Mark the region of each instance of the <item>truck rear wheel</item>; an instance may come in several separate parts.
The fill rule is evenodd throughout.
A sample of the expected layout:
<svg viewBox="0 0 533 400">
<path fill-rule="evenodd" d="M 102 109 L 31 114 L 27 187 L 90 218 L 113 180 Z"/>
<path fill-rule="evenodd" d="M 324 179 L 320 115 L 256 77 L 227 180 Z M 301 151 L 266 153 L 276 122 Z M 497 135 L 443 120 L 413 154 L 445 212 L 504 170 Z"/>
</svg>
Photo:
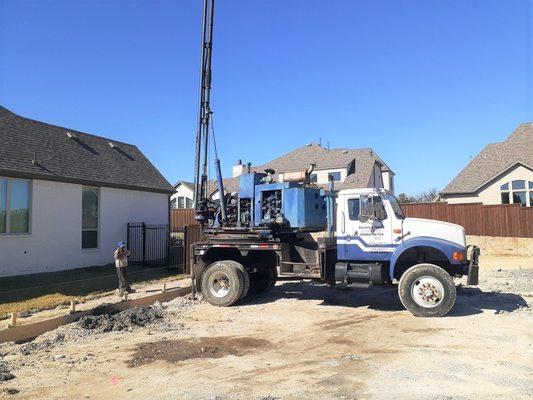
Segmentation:
<svg viewBox="0 0 533 400">
<path fill-rule="evenodd" d="M 239 298 L 240 299 L 242 299 L 246 297 L 249 291 L 250 287 L 250 277 L 248 272 L 244 266 L 238 262 L 237 261 L 229 260 L 224 261 L 224 262 L 229 264 L 236 268 L 243 278 L 243 290 Z"/>
<path fill-rule="evenodd" d="M 401 276 L 398 289 L 400 299 L 405 308 L 415 316 L 420 317 L 439 317 L 443 316 L 449 312 L 455 303 L 456 299 L 456 289 L 453 280 L 445 270 L 435 265 L 423 263 L 415 265 L 411 267 Z"/>
<path fill-rule="evenodd" d="M 242 274 L 232 261 L 218 261 L 211 264 L 204 272 L 202 278 L 202 294 L 210 304 L 218 306 L 229 306 L 233 304 L 239 299 L 243 292 L 244 288 L 244 278 Z"/>
<path fill-rule="evenodd" d="M 256 294 L 260 294 L 265 292 L 274 286 L 277 279 L 277 268 L 274 266 L 260 268 L 253 276 L 251 280 L 250 293 Z"/>
</svg>

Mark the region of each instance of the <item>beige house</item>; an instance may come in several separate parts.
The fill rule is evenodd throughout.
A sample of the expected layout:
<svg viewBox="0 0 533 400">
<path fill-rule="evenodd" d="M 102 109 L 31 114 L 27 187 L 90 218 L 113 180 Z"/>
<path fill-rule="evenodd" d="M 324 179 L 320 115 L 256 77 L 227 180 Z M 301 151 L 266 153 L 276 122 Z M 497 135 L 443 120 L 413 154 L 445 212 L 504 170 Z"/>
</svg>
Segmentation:
<svg viewBox="0 0 533 400">
<path fill-rule="evenodd" d="M 486 205 L 505 204 L 521 204 L 528 207 L 533 206 L 533 123 L 525 123 L 518 126 L 514 132 L 504 141 L 487 145 L 448 185 L 441 193 L 440 198 L 450 204 L 467 203 L 475 203 L 480 202 Z"/>
</svg>

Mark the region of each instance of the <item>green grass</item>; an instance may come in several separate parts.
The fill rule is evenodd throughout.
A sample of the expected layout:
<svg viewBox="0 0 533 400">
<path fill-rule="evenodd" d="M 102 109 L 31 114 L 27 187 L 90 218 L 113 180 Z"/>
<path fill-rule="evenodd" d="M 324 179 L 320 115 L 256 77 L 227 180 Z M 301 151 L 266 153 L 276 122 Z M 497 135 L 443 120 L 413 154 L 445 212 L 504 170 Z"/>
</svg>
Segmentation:
<svg viewBox="0 0 533 400">
<path fill-rule="evenodd" d="M 91 267 L 46 273 L 0 278 L 0 318 L 4 318 L 10 313 L 14 312 L 31 311 L 54 308 L 59 305 L 68 303 L 74 299 L 82 300 L 86 297 L 97 296 L 116 289 L 118 285 L 118 281 L 115 270 L 114 264 L 103 266 Z M 163 281 L 182 278 L 181 269 L 176 267 L 150 268 L 144 268 L 139 266 L 129 265 L 128 270 L 128 279 L 132 284 L 149 281 L 159 280 Z"/>
</svg>

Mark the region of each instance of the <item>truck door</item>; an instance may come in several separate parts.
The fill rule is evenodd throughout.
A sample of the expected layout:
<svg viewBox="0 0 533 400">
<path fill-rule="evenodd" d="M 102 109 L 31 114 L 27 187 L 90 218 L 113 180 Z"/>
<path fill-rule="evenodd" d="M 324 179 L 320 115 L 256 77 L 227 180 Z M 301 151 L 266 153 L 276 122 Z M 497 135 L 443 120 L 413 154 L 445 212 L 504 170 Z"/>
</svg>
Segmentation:
<svg viewBox="0 0 533 400">
<path fill-rule="evenodd" d="M 339 218 L 343 218 L 342 225 L 336 225 L 344 228 L 344 232 L 341 231 L 338 237 L 338 247 L 339 259 L 348 260 L 375 261 L 385 261 L 389 259 L 394 248 L 392 241 L 392 219 L 388 216 L 381 197 L 376 193 L 356 195 L 346 195 L 341 201 L 342 210 L 338 214 Z"/>
</svg>

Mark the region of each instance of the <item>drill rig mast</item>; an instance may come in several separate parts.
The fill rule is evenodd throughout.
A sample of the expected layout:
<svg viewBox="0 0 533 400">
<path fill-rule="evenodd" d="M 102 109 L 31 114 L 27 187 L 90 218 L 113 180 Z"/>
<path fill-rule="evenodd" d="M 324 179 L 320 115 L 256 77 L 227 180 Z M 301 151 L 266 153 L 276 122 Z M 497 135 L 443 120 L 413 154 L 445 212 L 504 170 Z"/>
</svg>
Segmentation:
<svg viewBox="0 0 533 400">
<path fill-rule="evenodd" d="M 212 217 L 211 212 L 212 208 L 208 196 L 207 190 L 209 147 L 209 131 L 212 126 L 212 112 L 210 107 L 212 68 L 212 51 L 214 16 L 214 0 L 203 0 L 202 28 L 201 59 L 198 123 L 196 137 L 194 183 L 194 205 L 196 213 L 196 219 L 203 227 L 208 220 Z M 220 198 L 220 211 L 222 223 L 226 220 L 226 212 L 224 198 L 224 192 L 219 160 L 216 150 L 216 144 L 214 141 L 215 147 L 215 164 L 217 176 L 217 181 Z"/>
</svg>

